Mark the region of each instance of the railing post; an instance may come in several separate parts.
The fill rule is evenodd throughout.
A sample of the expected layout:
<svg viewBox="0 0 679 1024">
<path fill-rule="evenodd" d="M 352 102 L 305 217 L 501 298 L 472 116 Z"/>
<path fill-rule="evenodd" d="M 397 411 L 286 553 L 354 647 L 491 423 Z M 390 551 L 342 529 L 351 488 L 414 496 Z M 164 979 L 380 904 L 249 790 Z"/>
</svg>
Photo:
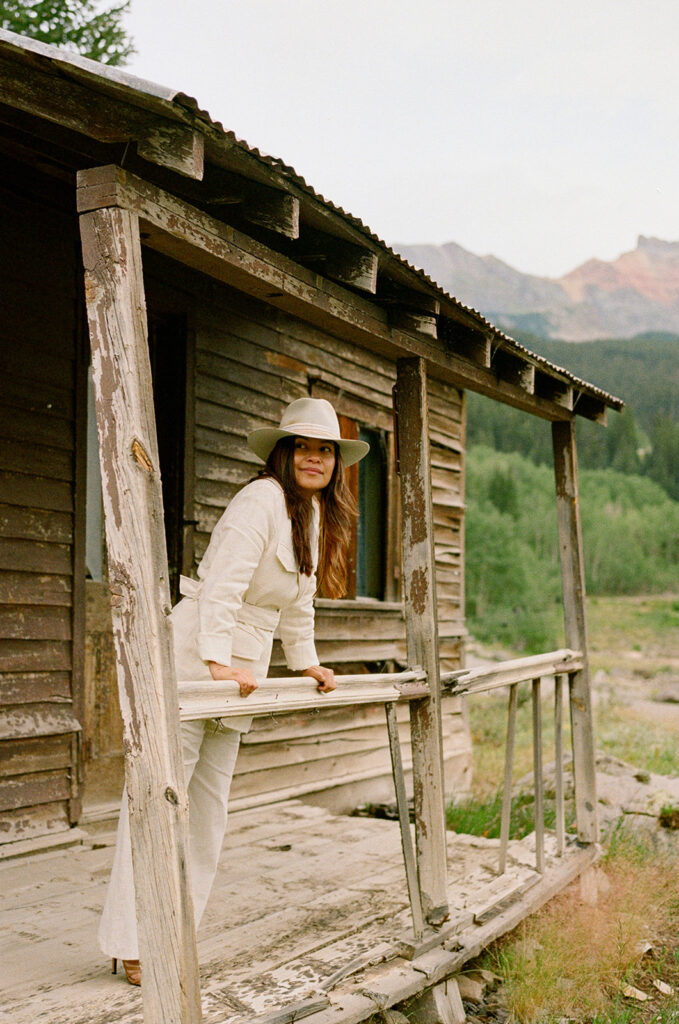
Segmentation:
<svg viewBox="0 0 679 1024">
<path fill-rule="evenodd" d="M 542 750 L 541 679 L 536 677 L 532 682 L 532 712 L 533 734 L 533 762 L 536 856 L 536 870 L 540 873 L 544 873 L 545 867 L 544 826 L 544 791 Z"/>
<path fill-rule="evenodd" d="M 446 845 L 438 635 L 426 372 L 424 360 L 420 358 L 402 358 L 397 362 L 397 382 L 394 389 L 402 508 L 402 579 L 409 665 L 421 665 L 427 673 L 430 697 L 410 702 L 416 837 L 419 879 L 424 916 L 431 925 L 441 923 L 448 915 Z"/>
<path fill-rule="evenodd" d="M 555 478 L 562 579 L 566 646 L 582 653 L 583 667 L 569 675 L 571 720 L 578 838 L 585 843 L 598 842 L 598 827 L 594 740 L 586 622 L 584 565 L 579 505 L 575 428 L 574 421 L 557 421 L 552 424 Z"/>
<path fill-rule="evenodd" d="M 513 683 L 509 689 L 504 780 L 501 826 L 499 867 L 499 874 L 503 874 L 506 869 L 507 853 L 510 835 L 514 752 L 516 725 L 516 714 L 518 698 L 518 683 Z"/>
<path fill-rule="evenodd" d="M 124 730 L 126 780 L 128 788 L 140 953 L 142 964 L 142 993 L 145 1024 L 196 1024 L 202 1019 L 193 911 L 187 876 L 187 801 L 181 752 L 177 690 L 169 619 L 170 602 L 162 500 L 149 355 L 138 216 L 122 209 L 105 208 L 83 215 L 80 220 L 102 477 L 120 699 Z"/>
</svg>

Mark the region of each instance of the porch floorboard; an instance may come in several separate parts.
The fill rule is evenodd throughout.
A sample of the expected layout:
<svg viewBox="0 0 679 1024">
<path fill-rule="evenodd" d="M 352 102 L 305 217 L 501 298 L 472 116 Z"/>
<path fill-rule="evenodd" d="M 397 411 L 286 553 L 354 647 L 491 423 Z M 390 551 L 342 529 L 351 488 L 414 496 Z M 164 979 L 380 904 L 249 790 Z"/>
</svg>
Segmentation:
<svg viewBox="0 0 679 1024">
<path fill-rule="evenodd" d="M 564 857 L 556 857 L 554 840 L 548 835 L 545 876 L 534 871 L 534 837 L 510 842 L 507 875 L 497 878 L 498 841 L 451 834 L 448 838 L 450 921 L 416 948 L 406 941 L 410 922 L 398 822 L 333 815 L 323 809 L 293 801 L 232 814 L 215 885 L 198 937 L 204 1024 L 267 1024 L 305 1018 L 309 1024 L 346 1024 L 358 1022 L 445 977 L 569 882 L 596 857 L 596 849 L 568 846 Z M 122 973 L 114 977 L 97 946 L 96 931 L 112 859 L 113 834 L 92 832 L 80 845 L 0 863 L 0 1022 L 10 1024 L 142 1024 L 141 992 L 127 984 Z"/>
</svg>

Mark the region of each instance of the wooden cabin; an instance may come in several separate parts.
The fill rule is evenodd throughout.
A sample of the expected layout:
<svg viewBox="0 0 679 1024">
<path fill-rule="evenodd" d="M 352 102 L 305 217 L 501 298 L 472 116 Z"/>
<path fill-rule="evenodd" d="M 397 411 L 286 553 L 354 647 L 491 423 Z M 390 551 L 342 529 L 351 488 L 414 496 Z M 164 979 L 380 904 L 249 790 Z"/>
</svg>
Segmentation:
<svg viewBox="0 0 679 1024">
<path fill-rule="evenodd" d="M 275 714 L 265 698 L 241 751 L 232 793 L 235 810 L 301 799 L 341 813 L 363 800 L 393 799 L 392 756 L 402 751 L 405 772 L 393 763 L 403 811 L 404 783 L 414 775 L 417 852 L 408 872 L 417 951 L 424 927 L 439 926 L 448 913 L 442 796 L 463 793 L 469 783 L 470 741 L 459 694 L 490 685 L 514 686 L 540 666 L 512 667 L 492 681 L 454 685 L 464 666 L 464 509 L 465 391 L 469 388 L 552 422 L 563 569 L 567 651 L 548 656 L 541 668 L 570 679 L 580 840 L 593 845 L 597 835 L 574 427 L 576 415 L 602 422 L 622 402 L 525 349 L 407 263 L 358 220 L 316 193 L 295 171 L 232 135 L 187 96 L 2 30 L 0 37 L 1 264 L 5 283 L 0 410 L 0 846 L 5 855 L 75 840 L 84 805 L 91 815 L 120 792 L 123 744 L 136 755 L 128 761 L 128 785 L 144 785 L 153 802 L 166 862 L 148 861 L 148 871 L 164 872 L 170 919 L 148 939 L 183 1008 L 148 1020 L 195 1020 L 195 944 L 188 915 L 176 910 L 186 896 L 181 853 L 186 801 L 170 738 L 178 727 L 177 709 L 206 718 L 206 697 L 175 689 L 166 617 L 181 574 L 192 576 L 223 508 L 259 467 L 244 441 L 252 427 L 277 423 L 286 403 L 305 394 L 331 399 L 348 436 L 368 438 L 372 453 L 352 474 L 361 513 L 354 541 L 350 593 L 341 601 L 316 599 L 319 656 L 348 680 L 343 695 L 320 706 L 310 693 Z M 286 671 L 276 649 L 272 675 Z M 158 910 L 152 884 L 144 897 Z"/>
</svg>

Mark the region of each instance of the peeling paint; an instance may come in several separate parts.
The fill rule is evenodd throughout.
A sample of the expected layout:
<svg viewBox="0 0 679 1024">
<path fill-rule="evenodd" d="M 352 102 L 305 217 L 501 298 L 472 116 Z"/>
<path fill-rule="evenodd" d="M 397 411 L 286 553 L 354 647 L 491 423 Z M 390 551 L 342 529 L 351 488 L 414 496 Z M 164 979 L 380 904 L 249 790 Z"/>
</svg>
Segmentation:
<svg viewBox="0 0 679 1024">
<path fill-rule="evenodd" d="M 427 605 L 429 593 L 429 581 L 427 571 L 425 567 L 420 567 L 412 571 L 409 583 L 409 598 L 414 612 L 418 615 L 424 615 L 427 609 Z"/>
</svg>

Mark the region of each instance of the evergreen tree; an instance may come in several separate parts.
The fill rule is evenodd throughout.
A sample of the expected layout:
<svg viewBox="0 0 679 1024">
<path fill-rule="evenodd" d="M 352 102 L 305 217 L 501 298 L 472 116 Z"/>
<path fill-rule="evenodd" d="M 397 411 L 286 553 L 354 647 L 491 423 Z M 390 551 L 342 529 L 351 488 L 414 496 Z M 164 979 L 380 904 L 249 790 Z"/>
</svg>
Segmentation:
<svg viewBox="0 0 679 1024">
<path fill-rule="evenodd" d="M 133 46 L 122 25 L 123 16 L 129 10 L 130 0 L 102 9 L 100 0 L 0 0 L 0 27 L 48 43 L 53 44 L 108 65 L 123 65 L 134 52 Z"/>
</svg>

